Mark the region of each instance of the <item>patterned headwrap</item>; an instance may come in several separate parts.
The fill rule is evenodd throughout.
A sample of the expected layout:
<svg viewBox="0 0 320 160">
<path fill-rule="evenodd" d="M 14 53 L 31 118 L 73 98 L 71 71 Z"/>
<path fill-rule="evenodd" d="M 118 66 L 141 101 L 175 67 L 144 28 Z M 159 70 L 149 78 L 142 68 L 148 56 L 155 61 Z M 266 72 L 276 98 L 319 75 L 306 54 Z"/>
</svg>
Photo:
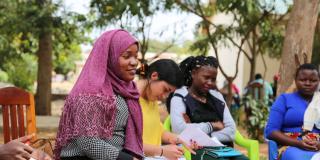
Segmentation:
<svg viewBox="0 0 320 160">
<path fill-rule="evenodd" d="M 112 137 L 115 123 L 116 109 L 116 94 L 120 95 L 125 99 L 128 106 L 129 114 L 125 134 L 125 143 L 124 148 L 138 156 L 143 156 L 142 139 L 142 116 L 141 107 L 138 100 L 139 98 L 139 94 L 135 84 L 133 81 L 128 82 L 121 79 L 119 72 L 119 60 L 120 54 L 124 52 L 128 47 L 134 44 L 138 44 L 137 40 L 126 31 L 124 30 L 113 30 L 104 33 L 98 38 L 85 64 L 77 81 L 65 102 L 62 115 L 60 120 L 59 129 L 57 135 L 55 151 L 55 159 L 60 159 L 60 154 L 61 150 L 70 140 L 81 136 L 92 137 L 98 137 L 108 139 Z"/>
<path fill-rule="evenodd" d="M 217 68 L 218 68 L 218 63 L 217 59 L 211 56 L 199 56 L 193 57 L 195 56 L 190 56 L 181 62 L 179 66 L 184 76 L 184 85 L 187 86 L 191 86 L 192 82 L 192 75 L 191 77 L 192 70 L 199 68 L 203 66 L 211 66 Z"/>
</svg>

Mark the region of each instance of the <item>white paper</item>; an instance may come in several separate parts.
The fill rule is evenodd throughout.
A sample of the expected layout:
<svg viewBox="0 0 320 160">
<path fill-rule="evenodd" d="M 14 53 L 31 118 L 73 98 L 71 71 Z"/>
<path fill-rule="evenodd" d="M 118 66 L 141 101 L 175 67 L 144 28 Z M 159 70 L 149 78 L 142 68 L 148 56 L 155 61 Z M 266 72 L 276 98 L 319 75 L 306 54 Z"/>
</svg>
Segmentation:
<svg viewBox="0 0 320 160">
<path fill-rule="evenodd" d="M 146 157 L 143 159 L 148 160 L 168 160 L 164 157 L 157 156 L 153 157 Z M 187 160 L 183 157 L 179 158 L 177 159 L 179 160 Z"/>
<path fill-rule="evenodd" d="M 190 140 L 196 141 L 199 146 L 225 146 L 215 137 L 210 138 L 207 134 L 200 129 L 192 126 L 187 126 L 185 130 L 179 135 L 180 140 L 181 139 L 187 143 L 187 145 L 190 145 Z"/>
<path fill-rule="evenodd" d="M 315 153 L 311 159 L 312 160 L 320 160 L 320 152 L 317 152 L 316 155 Z"/>
</svg>

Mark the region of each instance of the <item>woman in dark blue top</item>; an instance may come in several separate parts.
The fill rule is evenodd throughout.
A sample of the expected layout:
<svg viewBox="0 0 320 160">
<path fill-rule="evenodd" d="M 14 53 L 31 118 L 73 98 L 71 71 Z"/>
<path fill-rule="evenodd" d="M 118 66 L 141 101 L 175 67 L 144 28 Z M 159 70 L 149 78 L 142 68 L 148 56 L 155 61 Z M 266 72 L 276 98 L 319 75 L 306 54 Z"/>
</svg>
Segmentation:
<svg viewBox="0 0 320 160">
<path fill-rule="evenodd" d="M 297 91 L 292 93 L 284 94 L 280 95 L 277 99 L 272 106 L 269 117 L 265 132 L 267 138 L 276 141 L 279 147 L 279 155 L 281 160 L 309 160 L 320 149 L 319 136 L 320 130 L 314 127 L 310 133 L 307 133 L 302 130 L 303 123 L 305 110 L 307 109 L 308 105 L 312 99 L 314 93 L 317 89 L 319 82 L 319 73 L 317 69 L 314 65 L 310 64 L 303 64 L 296 70 L 295 80 Z"/>
</svg>

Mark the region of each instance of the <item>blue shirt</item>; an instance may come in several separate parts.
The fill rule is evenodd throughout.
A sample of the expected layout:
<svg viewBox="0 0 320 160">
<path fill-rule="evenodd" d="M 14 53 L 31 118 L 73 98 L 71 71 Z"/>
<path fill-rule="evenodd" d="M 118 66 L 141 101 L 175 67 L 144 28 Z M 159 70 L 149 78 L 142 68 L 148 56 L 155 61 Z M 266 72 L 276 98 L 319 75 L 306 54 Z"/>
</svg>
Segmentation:
<svg viewBox="0 0 320 160">
<path fill-rule="evenodd" d="M 305 111 L 308 106 L 308 102 L 302 98 L 298 92 L 292 92 L 294 93 L 284 94 L 280 95 L 273 104 L 271 108 L 268 121 L 266 127 L 265 132 L 267 139 L 273 131 L 290 132 L 302 132 L 302 130 L 304 115 Z M 314 127 L 312 132 L 320 133 L 320 130 Z"/>
<path fill-rule="evenodd" d="M 271 87 L 270 83 L 262 79 L 259 79 L 255 80 L 251 83 L 257 82 L 261 84 L 264 84 L 265 95 L 269 95 L 272 96 L 273 94 L 272 85 Z"/>
<path fill-rule="evenodd" d="M 251 84 L 256 83 L 260 83 L 262 85 L 263 83 L 264 95 L 264 99 L 266 102 L 267 104 L 269 100 L 269 96 L 273 96 L 273 90 L 271 84 L 266 81 L 262 79 L 257 79 L 249 83 Z M 247 94 L 249 90 L 247 86 L 244 90 L 244 94 Z M 256 92 L 254 96 L 253 94 L 254 97 L 258 97 L 257 93 Z"/>
</svg>

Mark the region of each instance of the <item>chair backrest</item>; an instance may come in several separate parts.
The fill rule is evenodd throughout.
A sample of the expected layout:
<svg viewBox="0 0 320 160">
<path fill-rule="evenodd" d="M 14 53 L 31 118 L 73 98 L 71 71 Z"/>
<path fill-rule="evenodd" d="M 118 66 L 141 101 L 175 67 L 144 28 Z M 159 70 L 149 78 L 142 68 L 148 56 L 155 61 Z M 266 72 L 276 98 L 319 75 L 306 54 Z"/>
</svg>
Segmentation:
<svg viewBox="0 0 320 160">
<path fill-rule="evenodd" d="M 173 132 L 172 131 L 171 126 L 171 122 L 170 115 L 168 115 L 163 124 L 163 127 L 165 131 Z"/>
<path fill-rule="evenodd" d="M 251 94 L 253 98 L 257 100 L 259 99 L 263 99 L 264 97 L 264 88 L 263 84 L 256 82 L 252 83 L 249 86 L 249 94 Z"/>
<path fill-rule="evenodd" d="M 277 160 L 278 158 L 278 147 L 276 142 L 272 140 L 268 140 L 268 154 L 269 160 Z"/>
<path fill-rule="evenodd" d="M 0 105 L 2 108 L 3 124 L 3 128 L 4 142 L 6 143 L 12 140 L 29 134 L 36 133 L 35 109 L 34 96 L 30 93 L 19 88 L 15 87 L 0 88 Z M 36 139 L 35 135 L 32 140 Z"/>
</svg>

